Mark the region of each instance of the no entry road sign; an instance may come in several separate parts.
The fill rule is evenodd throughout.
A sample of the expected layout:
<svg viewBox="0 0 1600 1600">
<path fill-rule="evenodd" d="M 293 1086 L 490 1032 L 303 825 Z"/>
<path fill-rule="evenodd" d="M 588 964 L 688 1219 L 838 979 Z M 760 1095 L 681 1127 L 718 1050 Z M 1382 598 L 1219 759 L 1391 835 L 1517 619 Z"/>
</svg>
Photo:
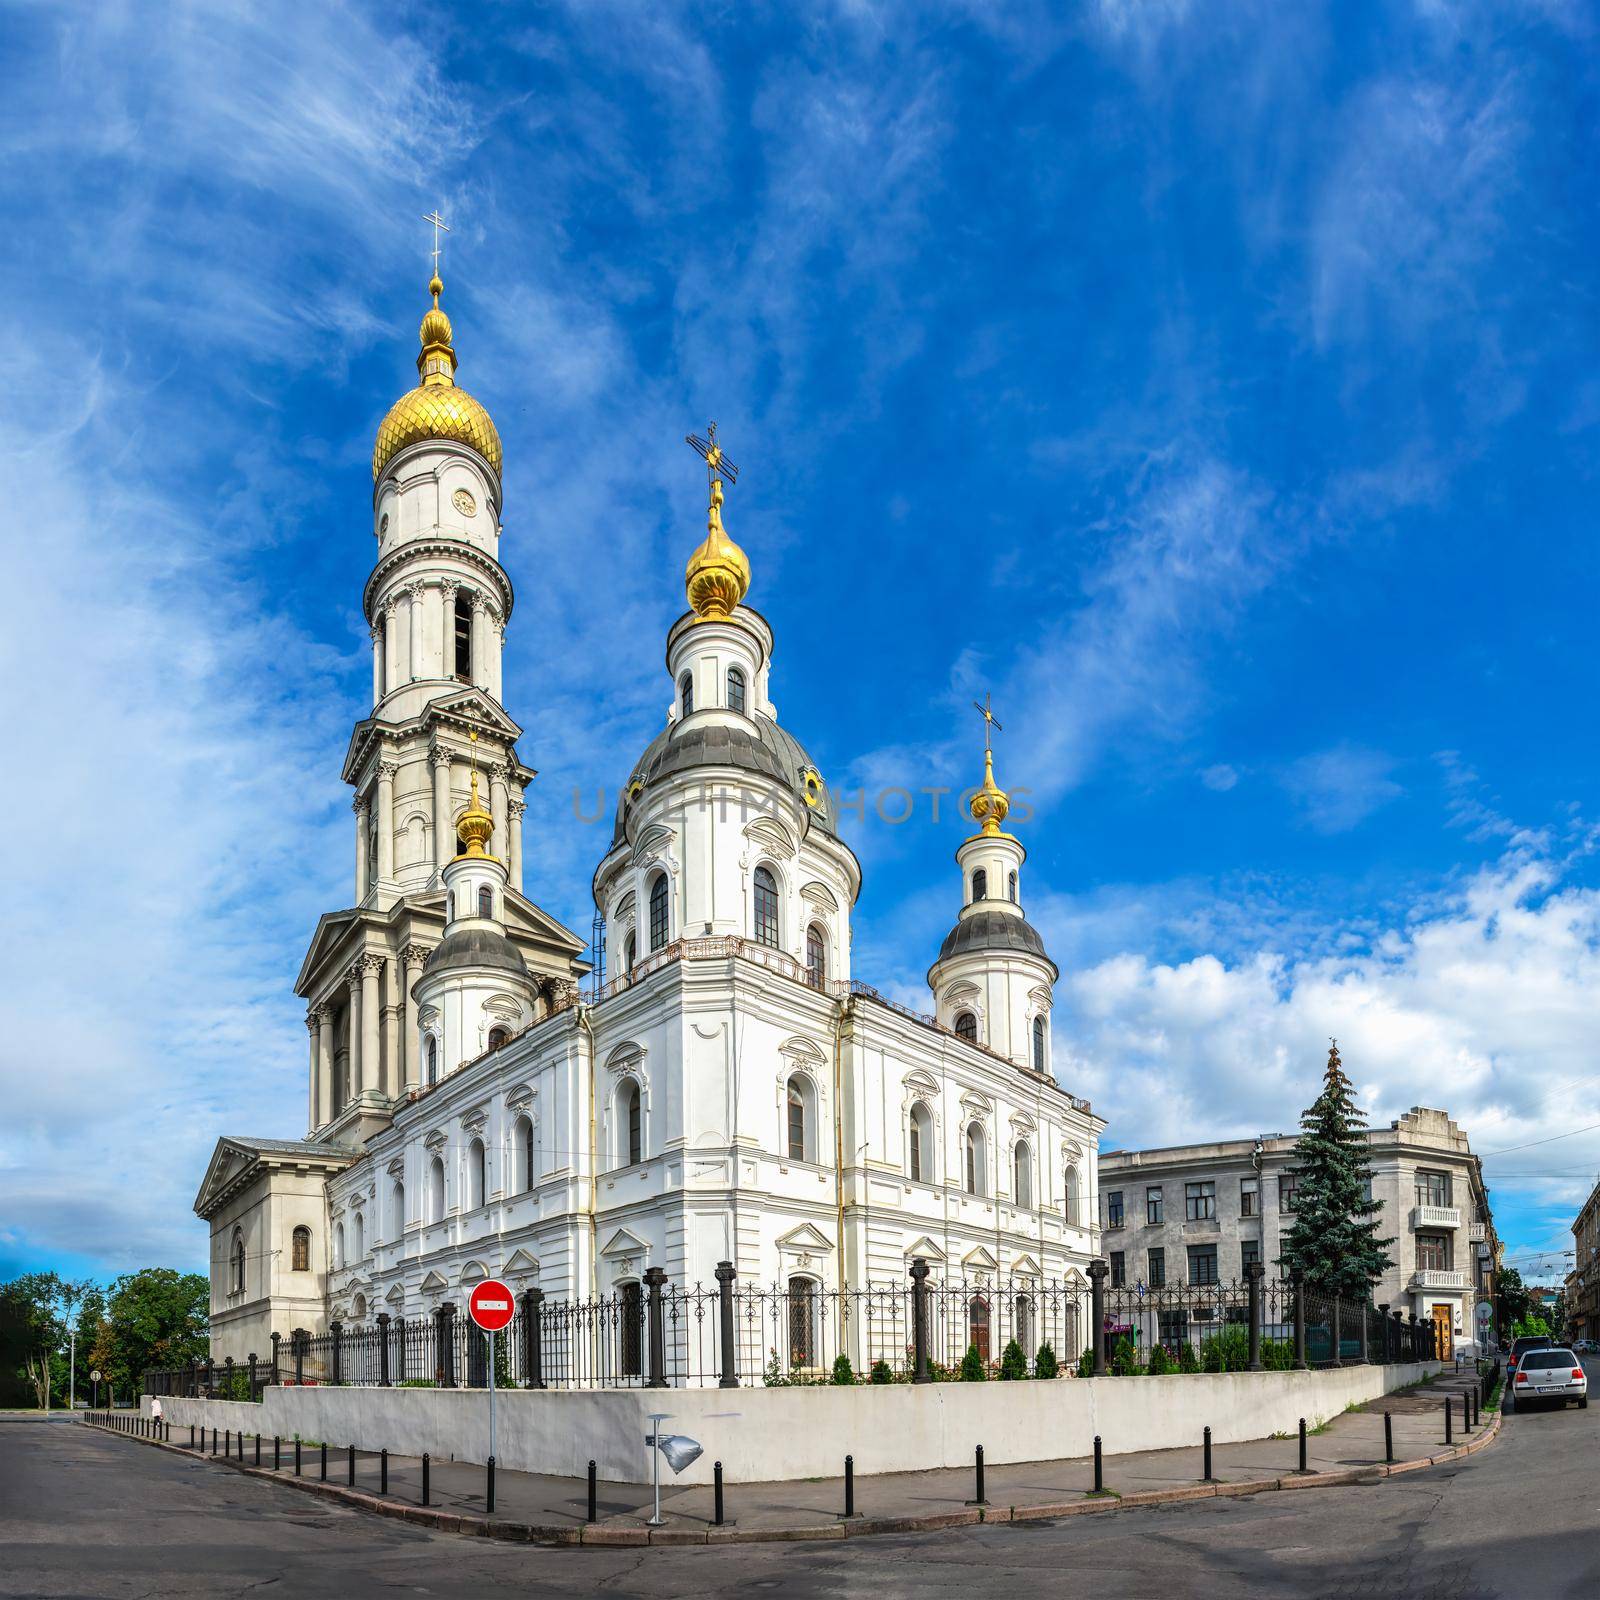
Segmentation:
<svg viewBox="0 0 1600 1600">
<path fill-rule="evenodd" d="M 473 1322 L 486 1332 L 494 1333 L 505 1329 L 512 1320 L 515 1308 L 512 1292 L 506 1284 L 498 1280 L 488 1279 L 478 1284 L 471 1292 L 468 1309 Z"/>
</svg>

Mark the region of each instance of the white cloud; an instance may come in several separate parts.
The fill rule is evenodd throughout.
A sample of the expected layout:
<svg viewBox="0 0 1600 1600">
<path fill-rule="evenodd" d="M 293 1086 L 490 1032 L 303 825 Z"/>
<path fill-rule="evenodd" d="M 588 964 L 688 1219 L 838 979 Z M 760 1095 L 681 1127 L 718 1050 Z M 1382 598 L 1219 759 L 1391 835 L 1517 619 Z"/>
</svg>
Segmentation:
<svg viewBox="0 0 1600 1600">
<path fill-rule="evenodd" d="M 1298 804 L 1306 821 L 1319 832 L 1332 834 L 1351 830 L 1405 791 L 1391 776 L 1396 761 L 1382 752 L 1345 744 L 1303 757 L 1291 765 L 1282 778 L 1285 787 Z"/>
<path fill-rule="evenodd" d="M 1207 767 L 1201 771 L 1200 778 L 1203 785 L 1214 792 L 1226 792 L 1232 790 L 1239 782 L 1239 775 L 1235 768 L 1225 763 L 1219 763 Z"/>
</svg>

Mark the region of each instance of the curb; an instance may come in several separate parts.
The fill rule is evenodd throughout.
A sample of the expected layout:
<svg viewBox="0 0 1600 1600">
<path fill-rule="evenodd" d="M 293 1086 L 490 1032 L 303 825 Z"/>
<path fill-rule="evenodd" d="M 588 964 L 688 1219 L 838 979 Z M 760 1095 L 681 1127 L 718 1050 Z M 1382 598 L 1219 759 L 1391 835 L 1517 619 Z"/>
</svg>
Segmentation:
<svg viewBox="0 0 1600 1600">
<path fill-rule="evenodd" d="M 1331 1471 L 1145 1491 L 1104 1498 L 1082 1498 L 1045 1505 L 976 1507 L 922 1515 L 858 1519 L 787 1528 L 694 1527 L 662 1528 L 595 1525 L 553 1526 L 495 1521 L 480 1515 L 443 1511 L 380 1498 L 369 1491 L 315 1478 L 300 1477 L 137 1434 L 124 1434 L 89 1423 L 95 1430 L 192 1459 L 223 1465 L 240 1474 L 277 1483 L 342 1503 L 353 1509 L 395 1518 L 443 1532 L 515 1542 L 574 1548 L 638 1548 L 851 1539 L 878 1535 L 932 1532 L 991 1523 L 1025 1522 L 1146 1508 L 1150 1506 L 1272 1492 L 1375 1485 L 1388 1478 L 1462 1460 L 1492 1444 L 1501 1430 L 1502 1413 L 1497 1410 L 1475 1439 L 1444 1452 L 1407 1461 Z"/>
</svg>

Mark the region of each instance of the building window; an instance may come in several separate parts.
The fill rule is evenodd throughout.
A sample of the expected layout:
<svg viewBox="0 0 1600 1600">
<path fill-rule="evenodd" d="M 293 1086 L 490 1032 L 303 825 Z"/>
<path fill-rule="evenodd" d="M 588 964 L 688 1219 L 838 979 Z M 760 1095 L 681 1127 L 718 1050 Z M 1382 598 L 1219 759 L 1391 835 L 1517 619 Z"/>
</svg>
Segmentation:
<svg viewBox="0 0 1600 1600">
<path fill-rule="evenodd" d="M 1255 1177 L 1241 1179 L 1240 1190 L 1240 1216 L 1248 1217 L 1257 1215 L 1259 1208 L 1259 1179 Z"/>
<path fill-rule="evenodd" d="M 910 1116 L 909 1158 L 910 1176 L 913 1181 L 928 1182 L 933 1178 L 931 1159 L 932 1145 L 932 1116 L 927 1106 L 919 1101 L 912 1106 Z"/>
<path fill-rule="evenodd" d="M 1415 1203 L 1420 1206 L 1437 1207 L 1447 1207 L 1451 1205 L 1451 1178 L 1449 1172 L 1418 1170 L 1416 1174 L 1415 1193 Z"/>
<path fill-rule="evenodd" d="M 1075 1164 L 1067 1164 L 1064 1173 L 1064 1191 L 1065 1219 L 1068 1224 L 1075 1226 L 1079 1224 L 1081 1213 L 1080 1181 L 1079 1170 Z"/>
<path fill-rule="evenodd" d="M 813 1368 L 816 1364 L 815 1328 L 815 1286 L 811 1279 L 795 1276 L 788 1280 L 789 1358 L 791 1370 Z"/>
<path fill-rule="evenodd" d="M 1109 1254 L 1110 1278 L 1110 1287 L 1115 1288 L 1122 1288 L 1126 1286 L 1125 1252 L 1115 1251 Z"/>
<path fill-rule="evenodd" d="M 438 1080 L 438 1042 L 434 1036 L 430 1035 L 425 1040 L 426 1074 L 426 1081 L 429 1086 L 435 1085 Z"/>
<path fill-rule="evenodd" d="M 1148 1225 L 1158 1225 L 1163 1222 L 1164 1212 L 1164 1202 L 1163 1191 L 1160 1186 L 1151 1186 L 1146 1189 L 1146 1219 Z"/>
<path fill-rule="evenodd" d="M 1033 1203 L 1031 1177 L 1031 1152 L 1026 1140 L 1019 1140 L 1014 1150 L 1014 1204 L 1020 1207 L 1031 1207 Z"/>
<path fill-rule="evenodd" d="M 1164 1248 L 1151 1248 L 1148 1252 L 1148 1283 L 1150 1288 L 1160 1288 L 1166 1286 Z"/>
<path fill-rule="evenodd" d="M 335 1225 L 332 1237 L 333 1256 L 332 1263 L 335 1270 L 342 1269 L 345 1264 L 345 1243 L 344 1228 L 342 1222 Z"/>
<path fill-rule="evenodd" d="M 1278 1180 L 1279 1196 L 1279 1208 L 1282 1213 L 1293 1213 L 1296 1209 L 1296 1201 L 1298 1186 L 1298 1173 L 1280 1175 Z"/>
<path fill-rule="evenodd" d="M 1185 1216 L 1187 1221 L 1211 1220 L 1215 1219 L 1215 1181 L 1201 1181 L 1185 1183 Z"/>
<path fill-rule="evenodd" d="M 975 1014 L 969 1011 L 964 1011 L 957 1014 L 954 1024 L 954 1031 L 959 1038 L 972 1042 L 977 1042 L 977 1023 Z"/>
<path fill-rule="evenodd" d="M 635 1280 L 620 1285 L 620 1357 L 621 1375 L 625 1377 L 642 1377 L 644 1304 L 641 1284 Z"/>
<path fill-rule="evenodd" d="M 1013 869 L 1008 876 L 1008 898 L 1010 902 L 1016 903 L 1018 899 L 1018 874 Z"/>
<path fill-rule="evenodd" d="M 987 874 L 985 869 L 979 868 L 972 873 L 972 892 L 971 897 L 974 902 L 985 900 L 987 896 Z"/>
<path fill-rule="evenodd" d="M 965 1137 L 965 1175 L 967 1192 L 975 1197 L 986 1194 L 984 1135 L 981 1125 L 975 1121 L 968 1125 Z"/>
<path fill-rule="evenodd" d="M 496 1026 L 490 1029 L 487 1039 L 487 1049 L 492 1052 L 501 1048 L 509 1041 L 509 1030 L 503 1026 Z"/>
<path fill-rule="evenodd" d="M 486 1154 L 483 1142 L 475 1137 L 468 1147 L 468 1209 L 476 1209 L 484 1205 L 486 1193 Z"/>
<path fill-rule="evenodd" d="M 669 893 L 666 873 L 661 873 L 653 881 L 649 896 L 649 920 L 650 950 L 655 951 L 664 948 L 668 940 L 669 926 L 668 899 Z"/>
<path fill-rule="evenodd" d="M 477 898 L 477 914 L 480 919 L 492 920 L 494 913 L 493 895 L 492 890 L 488 885 L 479 886 Z"/>
<path fill-rule="evenodd" d="M 242 1231 L 236 1230 L 233 1241 L 232 1252 L 232 1267 L 231 1292 L 236 1295 L 243 1295 L 245 1288 L 246 1252 Z"/>
<path fill-rule="evenodd" d="M 353 1245 L 352 1260 L 358 1261 L 364 1257 L 365 1253 L 364 1228 L 364 1220 L 361 1212 L 356 1212 L 353 1218 L 352 1231 Z"/>
<path fill-rule="evenodd" d="M 1449 1250 L 1449 1236 L 1442 1234 L 1431 1234 L 1417 1233 L 1416 1238 L 1417 1260 L 1418 1269 L 1424 1271 L 1450 1271 Z"/>
<path fill-rule="evenodd" d="M 472 605 L 470 592 L 464 589 L 457 592 L 454 610 L 454 676 L 462 682 L 470 682 L 472 674 Z"/>
<path fill-rule="evenodd" d="M 1124 1226 L 1124 1212 L 1123 1191 L 1107 1191 L 1106 1201 L 1107 1228 L 1120 1228 Z"/>
<path fill-rule="evenodd" d="M 311 1236 L 309 1228 L 303 1225 L 295 1228 L 292 1235 L 292 1271 L 310 1271 L 310 1246 Z"/>
<path fill-rule="evenodd" d="M 808 981 L 818 989 L 824 988 L 827 980 L 827 964 L 825 938 L 821 929 L 813 924 L 808 928 L 806 936 L 806 966 Z"/>
<path fill-rule="evenodd" d="M 1031 1296 L 1025 1293 L 1016 1295 L 1013 1302 L 1013 1336 L 1024 1352 L 1036 1349 L 1034 1335 L 1034 1309 Z"/>
<path fill-rule="evenodd" d="M 625 972 L 630 975 L 633 971 L 636 963 L 637 949 L 636 935 L 630 931 L 625 942 L 624 952 Z"/>
<path fill-rule="evenodd" d="M 694 708 L 693 673 L 685 672 L 679 681 L 680 705 L 680 716 L 686 718 L 693 713 Z"/>
<path fill-rule="evenodd" d="M 516 1187 L 519 1192 L 528 1192 L 532 1189 L 536 1172 L 536 1165 L 533 1121 L 528 1115 L 518 1116 L 514 1129 L 514 1148 L 516 1155 Z"/>
<path fill-rule="evenodd" d="M 791 1160 L 806 1161 L 815 1159 L 808 1133 L 810 1091 L 808 1082 L 796 1074 L 788 1080 L 786 1092 L 786 1112 L 787 1154 Z"/>
<path fill-rule="evenodd" d="M 625 1152 L 625 1164 L 636 1164 L 642 1160 L 642 1124 L 640 1087 L 634 1079 L 624 1080 L 619 1092 L 619 1106 L 623 1137 L 620 1145 Z"/>
<path fill-rule="evenodd" d="M 1215 1285 L 1218 1281 L 1218 1249 L 1215 1244 L 1192 1246 L 1187 1247 L 1189 1279 L 1190 1284 L 1196 1286 Z"/>
<path fill-rule="evenodd" d="M 392 1183 L 390 1212 L 391 1226 L 390 1231 L 392 1239 L 399 1241 L 403 1235 L 405 1224 L 405 1194 L 403 1182 L 398 1178 Z"/>
<path fill-rule="evenodd" d="M 1189 1339 L 1189 1312 L 1185 1309 L 1161 1310 L 1158 1314 L 1159 1342 L 1171 1352 L 1177 1352 Z"/>
<path fill-rule="evenodd" d="M 774 948 L 779 948 L 779 910 L 777 885 L 773 874 L 767 867 L 756 867 L 754 875 L 754 936 L 761 944 Z"/>
<path fill-rule="evenodd" d="M 1046 1028 L 1043 1016 L 1035 1016 L 1032 1025 L 1032 1050 L 1034 1071 L 1042 1075 L 1046 1072 Z"/>
<path fill-rule="evenodd" d="M 1259 1263 L 1261 1258 L 1261 1246 L 1259 1241 L 1253 1240 L 1246 1240 L 1241 1242 L 1241 1273 L 1251 1265 Z"/>
<path fill-rule="evenodd" d="M 728 710 L 742 714 L 746 711 L 746 701 L 745 678 L 743 673 L 738 667 L 730 667 L 727 673 L 727 694 Z"/>
<path fill-rule="evenodd" d="M 976 1349 L 980 1361 L 987 1365 L 990 1359 L 990 1309 L 988 1300 L 983 1294 L 971 1296 L 968 1307 L 969 1337 L 969 1347 Z"/>
<path fill-rule="evenodd" d="M 446 1189 L 444 1164 L 441 1157 L 435 1156 L 431 1161 L 429 1173 L 429 1195 L 428 1222 L 435 1223 L 442 1221 L 445 1215 L 446 1201 Z"/>
</svg>

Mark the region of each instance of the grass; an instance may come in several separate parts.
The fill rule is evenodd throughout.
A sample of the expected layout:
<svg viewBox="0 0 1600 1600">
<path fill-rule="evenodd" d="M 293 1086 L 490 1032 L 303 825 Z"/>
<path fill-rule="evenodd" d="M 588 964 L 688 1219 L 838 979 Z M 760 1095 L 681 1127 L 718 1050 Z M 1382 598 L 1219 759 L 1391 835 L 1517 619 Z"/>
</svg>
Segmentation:
<svg viewBox="0 0 1600 1600">
<path fill-rule="evenodd" d="M 1121 1499 L 1121 1494 L 1117 1490 L 1103 1488 L 1099 1490 L 1086 1491 L 1084 1497 L 1098 1499 Z"/>
</svg>

